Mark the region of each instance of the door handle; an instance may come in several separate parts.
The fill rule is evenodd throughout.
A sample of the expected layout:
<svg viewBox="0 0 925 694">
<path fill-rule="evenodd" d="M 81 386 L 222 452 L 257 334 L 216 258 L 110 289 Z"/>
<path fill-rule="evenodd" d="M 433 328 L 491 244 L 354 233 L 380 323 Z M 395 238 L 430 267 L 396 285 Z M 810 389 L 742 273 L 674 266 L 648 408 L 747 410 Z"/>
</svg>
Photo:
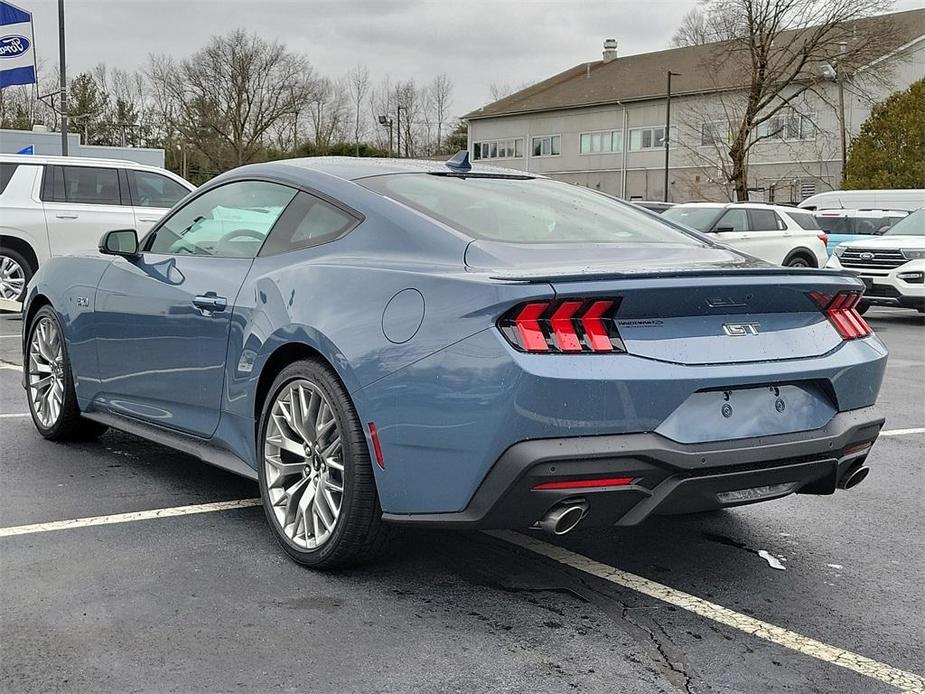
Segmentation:
<svg viewBox="0 0 925 694">
<path fill-rule="evenodd" d="M 196 296 L 193 300 L 193 304 L 205 315 L 210 315 L 215 312 L 220 312 L 225 310 L 227 306 L 227 298 L 218 296 L 215 292 L 207 292 L 206 294 Z"/>
<path fill-rule="evenodd" d="M 154 223 L 152 222 L 156 222 L 160 219 L 158 218 L 139 217 L 139 221 L 148 223 L 149 222 Z"/>
<path fill-rule="evenodd" d="M 61 219 L 77 219 L 79 215 L 73 214 L 56 214 L 56 218 Z"/>
</svg>

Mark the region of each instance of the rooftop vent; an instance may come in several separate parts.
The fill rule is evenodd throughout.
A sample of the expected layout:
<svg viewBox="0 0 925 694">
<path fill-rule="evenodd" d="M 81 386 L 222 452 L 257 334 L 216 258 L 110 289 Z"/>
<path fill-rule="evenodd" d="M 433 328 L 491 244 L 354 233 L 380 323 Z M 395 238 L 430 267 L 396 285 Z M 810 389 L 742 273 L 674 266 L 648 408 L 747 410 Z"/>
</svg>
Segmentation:
<svg viewBox="0 0 925 694">
<path fill-rule="evenodd" d="M 615 39 L 609 38 L 604 40 L 603 60 L 605 64 L 617 58 L 617 40 Z"/>
</svg>

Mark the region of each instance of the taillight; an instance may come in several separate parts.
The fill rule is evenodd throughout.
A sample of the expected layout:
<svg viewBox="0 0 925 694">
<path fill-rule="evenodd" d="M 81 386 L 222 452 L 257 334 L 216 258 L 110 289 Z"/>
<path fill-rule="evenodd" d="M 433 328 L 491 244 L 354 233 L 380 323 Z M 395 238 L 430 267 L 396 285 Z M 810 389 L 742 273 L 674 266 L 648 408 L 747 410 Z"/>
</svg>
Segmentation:
<svg viewBox="0 0 925 694">
<path fill-rule="evenodd" d="M 821 233 L 816 236 L 823 242 L 823 244 L 827 247 L 829 242 L 829 238 L 827 234 L 825 233 Z"/>
<path fill-rule="evenodd" d="M 861 299 L 861 292 L 844 291 L 838 293 L 834 296 L 818 292 L 810 292 L 810 296 L 819 306 L 844 340 L 850 340 L 870 336 L 874 332 L 855 308 Z"/>
<path fill-rule="evenodd" d="M 625 348 L 617 329 L 614 316 L 619 305 L 619 299 L 594 298 L 590 299 L 567 299 L 556 301 L 533 301 L 516 306 L 501 317 L 498 322 L 498 327 L 513 346 L 521 351 L 538 353 L 625 352 Z"/>
</svg>

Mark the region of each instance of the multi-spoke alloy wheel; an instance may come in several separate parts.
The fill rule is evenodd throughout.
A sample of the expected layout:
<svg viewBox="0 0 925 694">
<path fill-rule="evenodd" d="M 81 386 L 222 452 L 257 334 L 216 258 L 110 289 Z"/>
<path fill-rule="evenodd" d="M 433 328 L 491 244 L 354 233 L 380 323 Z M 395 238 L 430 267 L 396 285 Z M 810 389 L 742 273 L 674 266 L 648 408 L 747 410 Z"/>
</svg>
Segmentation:
<svg viewBox="0 0 925 694">
<path fill-rule="evenodd" d="M 319 548 L 329 540 L 339 519 L 343 502 L 345 480 L 341 434 L 331 403 L 317 385 L 303 378 L 291 382 L 277 394 L 271 410 L 264 441 L 264 469 L 269 501 L 279 526 L 290 541 L 300 548 L 311 550 Z"/>
<path fill-rule="evenodd" d="M 0 298 L 15 301 L 19 301 L 24 293 L 27 281 L 26 271 L 18 260 L 4 254 L 0 255 Z"/>
<path fill-rule="evenodd" d="M 42 427 L 49 430 L 57 423 L 63 408 L 65 389 L 64 357 L 62 339 L 56 323 L 51 317 L 43 316 L 36 323 L 31 335 L 28 351 L 28 385 L 30 401 L 34 415 Z"/>
<path fill-rule="evenodd" d="M 289 364 L 278 373 L 261 403 L 258 474 L 263 506 L 271 528 L 283 549 L 298 563 L 320 569 L 350 566 L 377 556 L 386 548 L 390 533 L 382 518 L 367 438 L 348 391 L 336 373 L 327 364 L 315 359 L 302 359 Z"/>
</svg>

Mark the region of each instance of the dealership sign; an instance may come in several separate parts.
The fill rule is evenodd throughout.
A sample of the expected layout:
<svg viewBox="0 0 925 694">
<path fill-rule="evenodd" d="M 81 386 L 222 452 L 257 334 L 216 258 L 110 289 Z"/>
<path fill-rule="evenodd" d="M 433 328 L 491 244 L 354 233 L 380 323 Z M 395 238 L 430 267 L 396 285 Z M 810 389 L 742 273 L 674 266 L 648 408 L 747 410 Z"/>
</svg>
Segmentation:
<svg viewBox="0 0 925 694">
<path fill-rule="evenodd" d="M 9 86 L 36 83 L 36 73 L 32 18 L 32 14 L 9 3 L 0 1 L 0 88 Z"/>
</svg>

